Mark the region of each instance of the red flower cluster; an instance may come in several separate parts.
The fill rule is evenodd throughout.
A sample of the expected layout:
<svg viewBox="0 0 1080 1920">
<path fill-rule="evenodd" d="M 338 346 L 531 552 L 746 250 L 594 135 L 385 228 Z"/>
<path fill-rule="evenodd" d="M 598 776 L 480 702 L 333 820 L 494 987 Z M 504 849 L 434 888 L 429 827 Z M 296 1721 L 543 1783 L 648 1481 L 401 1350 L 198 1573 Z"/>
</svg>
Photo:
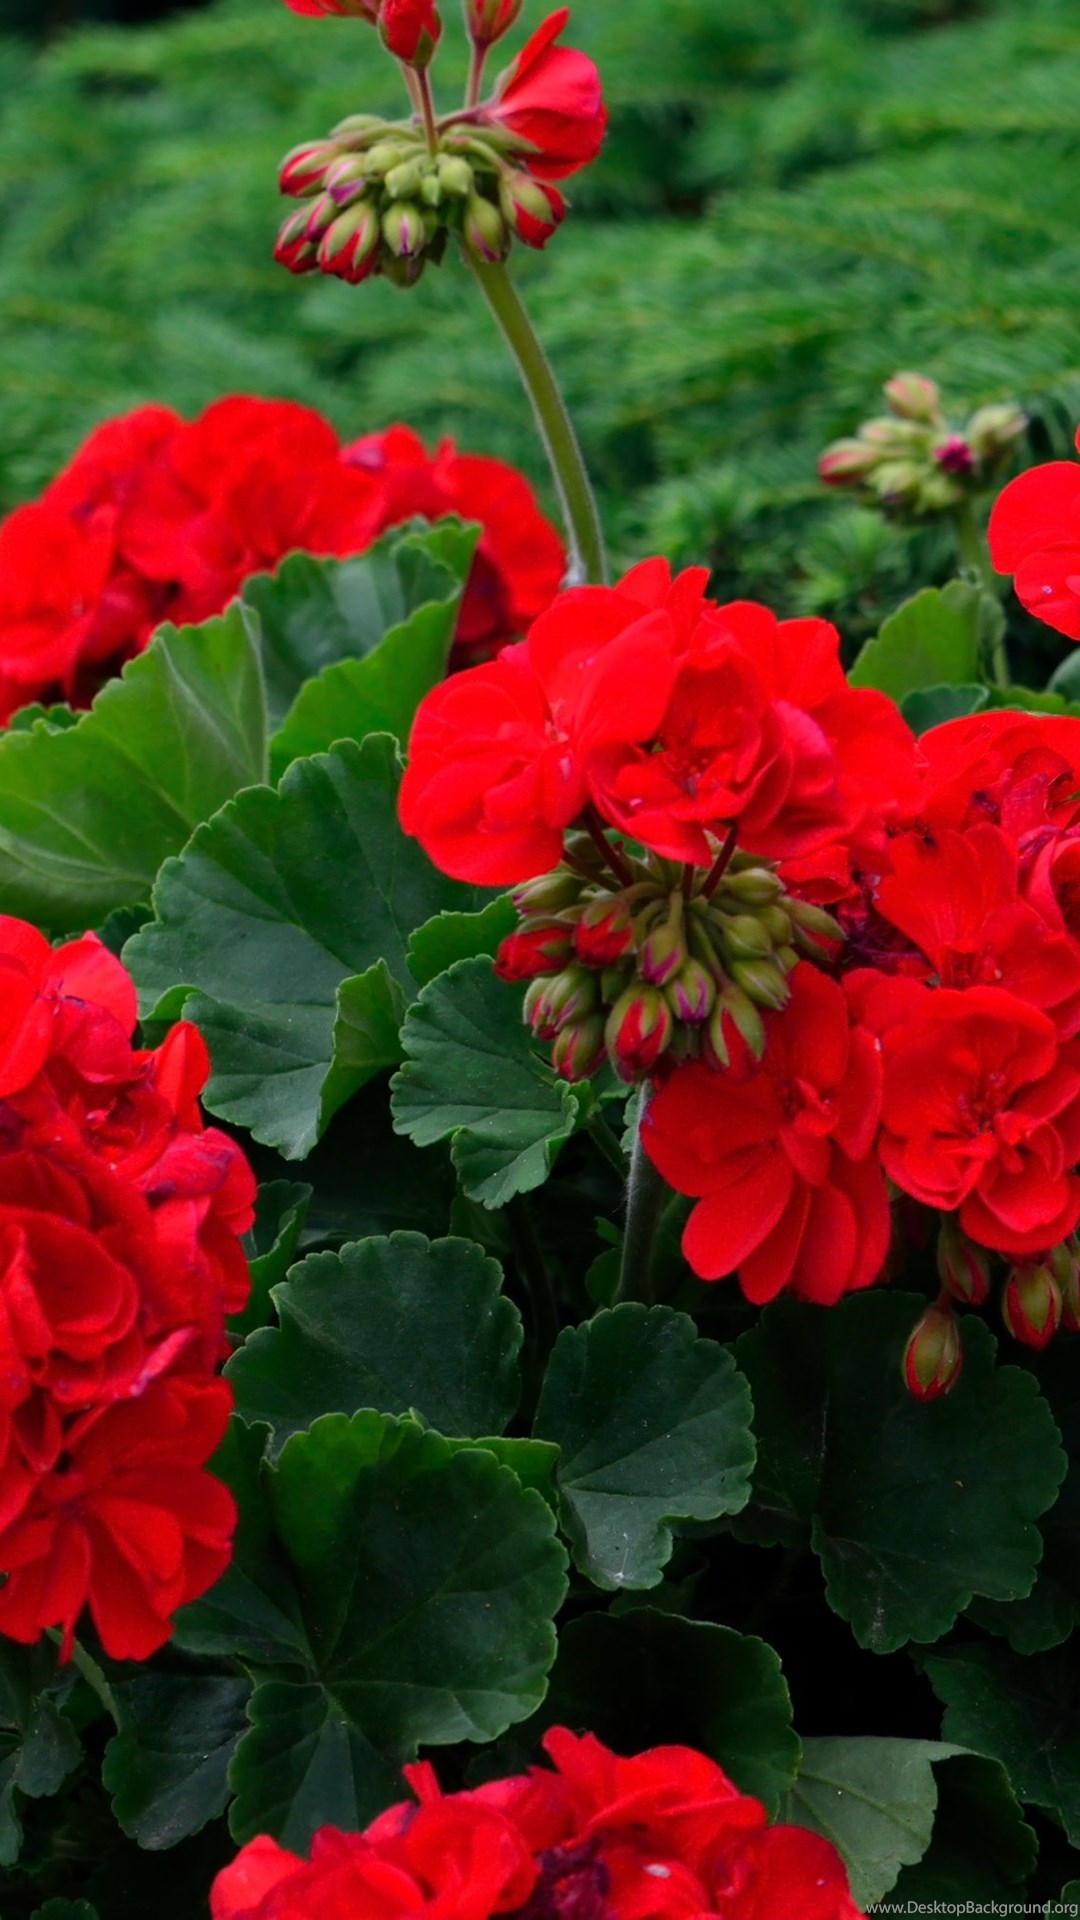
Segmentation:
<svg viewBox="0 0 1080 1920">
<path fill-rule="evenodd" d="M 781 622 L 749 603 L 720 608 L 705 598 L 705 570 L 692 570 L 673 580 L 665 562 L 640 565 L 614 589 L 585 588 L 566 594 L 533 626 L 525 645 L 432 691 L 418 712 L 402 796 L 402 822 L 443 870 L 459 878 L 495 884 L 521 882 L 546 872 L 560 860 L 566 828 L 592 814 L 661 856 L 708 868 L 730 832 L 751 852 L 793 862 L 795 871 L 847 879 L 853 864 L 871 864 L 884 848 L 886 826 L 914 796 L 914 751 L 911 733 L 885 696 L 849 688 L 840 665 L 836 631 L 820 620 Z"/>
<path fill-rule="evenodd" d="M 551 601 L 563 574 L 563 549 L 522 476 L 496 461 L 461 455 L 446 441 L 431 460 L 416 437 L 401 427 L 343 448 L 332 427 L 314 411 L 291 403 L 240 396 L 220 401 L 189 424 L 162 407 L 142 408 L 95 431 L 38 503 L 18 509 L 0 526 L 0 720 L 30 700 L 61 696 L 85 703 L 102 679 L 143 648 L 161 621 L 197 622 L 221 611 L 250 574 L 271 569 L 295 549 L 333 557 L 361 553 L 382 532 L 404 520 L 453 512 L 482 522 L 485 533 L 461 618 L 460 639 L 472 658 L 512 639 Z"/>
<path fill-rule="evenodd" d="M 210 1066 L 197 1030 L 181 1023 L 156 1052 L 134 1050 L 135 998 L 128 974 L 92 934 L 54 951 L 35 929 L 18 920 L 0 919 L 0 1574 L 0 1633 L 26 1643 L 56 1625 L 69 1643 L 85 1605 L 111 1657 L 144 1659 L 167 1639 L 174 1609 L 205 1591 L 227 1565 L 235 1515 L 230 1493 L 203 1470 L 227 1424 L 232 1396 L 215 1372 L 223 1351 L 225 1315 L 244 1306 L 249 1276 L 239 1237 L 253 1223 L 254 1179 L 238 1146 L 202 1121 L 197 1100 Z"/>
<path fill-rule="evenodd" d="M 761 1803 L 740 1793 L 713 1761 L 685 1747 L 658 1748 L 633 1758 L 619 1758 L 594 1737 L 554 1728 L 543 1741 L 555 1770 L 539 1769 L 465 1793 L 443 1797 L 427 1763 L 405 1770 L 420 1803 L 393 1807 L 360 1836 L 326 1829 L 315 1836 L 308 1863 L 264 1837 L 254 1841 L 219 1875 L 211 1895 L 212 1920 L 341 1920 L 420 1920 L 489 1920 L 494 1914 L 524 1920 L 608 1920 L 707 1920 L 777 1920 L 782 1913 L 808 1920 L 860 1920 L 841 1860 L 829 1842 L 800 1828 L 768 1827 Z"/>
<path fill-rule="evenodd" d="M 1080 641 L 1080 465 L 1072 461 L 1057 461 L 1040 465 L 1019 476 L 1006 487 L 995 504 L 988 531 L 992 558 L 998 573 L 1015 575 L 1014 587 L 1025 608 L 1039 620 L 1076 641 Z"/>
</svg>

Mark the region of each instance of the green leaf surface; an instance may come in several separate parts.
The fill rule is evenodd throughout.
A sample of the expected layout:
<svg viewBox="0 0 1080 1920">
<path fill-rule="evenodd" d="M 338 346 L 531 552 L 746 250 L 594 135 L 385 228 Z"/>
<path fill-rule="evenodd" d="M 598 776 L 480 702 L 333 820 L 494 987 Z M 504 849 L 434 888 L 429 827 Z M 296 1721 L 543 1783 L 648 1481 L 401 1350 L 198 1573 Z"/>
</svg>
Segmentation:
<svg viewBox="0 0 1080 1920">
<path fill-rule="evenodd" d="M 982 1756 L 945 1748 L 946 1758 L 933 1761 L 938 1788 L 938 1804 L 931 1846 L 918 1865 L 904 1869 L 890 1892 L 903 1911 L 908 1901 L 921 1903 L 973 1901 L 1017 1900 L 1017 1891 L 1034 1870 L 1038 1854 L 1038 1838 L 1026 1821 L 1005 1769 L 997 1762 Z"/>
<path fill-rule="evenodd" d="M 925 588 L 907 601 L 884 622 L 878 634 L 864 645 L 849 675 L 852 686 L 881 690 L 899 703 L 915 691 L 936 688 L 946 684 L 966 686 L 979 678 L 979 650 L 980 588 L 957 579 L 943 588 Z"/>
<path fill-rule="evenodd" d="M 284 1279 L 295 1259 L 314 1189 L 306 1183 L 277 1180 L 261 1184 L 257 1193 L 255 1223 L 243 1241 L 251 1282 L 251 1296 L 243 1312 L 229 1318 L 229 1334 L 234 1341 L 240 1341 L 257 1328 L 267 1325 L 273 1317 L 272 1288 Z"/>
<path fill-rule="evenodd" d="M 899 1367 L 905 1341 L 926 1303 L 920 1296 L 882 1292 L 851 1297 L 826 1313 L 794 1302 L 777 1302 L 737 1344 L 736 1354 L 753 1390 L 759 1459 L 751 1504 L 733 1526 L 739 1537 L 761 1544 L 811 1545 L 821 1561 L 830 1605 L 851 1627 L 859 1644 L 879 1653 L 940 1637 L 975 1595 L 1010 1601 L 1030 1594 L 1043 1546 L 1035 1521 L 1052 1505 L 1066 1465 L 1052 1415 L 1031 1374 L 994 1364 L 995 1342 L 984 1322 L 970 1315 L 963 1320 L 965 1368 L 954 1392 L 926 1407 L 907 1395 Z"/>
<path fill-rule="evenodd" d="M 124 955 L 139 988 L 144 1014 L 175 1019 L 183 1010 L 204 1032 L 215 1065 L 204 1104 L 294 1159 L 307 1154 L 338 1107 L 375 1073 L 398 1057 L 396 1025 L 413 984 L 405 956 L 411 932 L 442 909 L 475 904 L 472 891 L 442 877 L 396 823 L 396 801 L 402 768 L 395 743 L 389 736 L 371 736 L 360 746 L 345 742 L 329 754 L 294 763 L 278 791 L 263 787 L 241 794 L 195 834 L 182 855 L 164 868 L 154 892 L 156 919 L 128 944 Z"/>
<path fill-rule="evenodd" d="M 791 1703 L 778 1656 L 764 1640 L 723 1626 L 685 1619 L 642 1606 L 625 1614 L 589 1613 L 570 1621 L 561 1631 L 558 1655 L 544 1707 L 524 1732 L 538 1734 L 549 1726 L 563 1724 L 592 1731 L 614 1750 L 630 1754 L 656 1745 L 684 1744 L 705 1752 L 720 1764 L 742 1790 L 761 1799 L 774 1818 L 795 1776 L 800 1747 L 791 1725 Z"/>
<path fill-rule="evenodd" d="M 0 1639 L 0 1867 L 16 1862 L 23 1840 L 18 1797 L 43 1798 L 56 1794 L 81 1757 L 81 1746 L 76 1730 L 62 1711 L 58 1699 L 55 1649 L 47 1642 L 28 1648 Z M 60 1686 L 66 1692 L 66 1684 L 61 1677 Z"/>
<path fill-rule="evenodd" d="M 247 1678 L 235 1675 L 145 1673 L 114 1683 L 113 1691 L 120 1717 L 120 1728 L 107 1747 L 102 1770 L 103 1785 L 113 1794 L 113 1810 L 122 1829 L 145 1850 L 165 1850 L 195 1833 L 225 1810 L 229 1797 L 227 1768 L 246 1724 L 245 1707 L 252 1689 Z"/>
<path fill-rule="evenodd" d="M 446 1437 L 501 1434 L 516 1409 L 520 1388 L 517 1361 L 524 1333 L 517 1308 L 501 1294 L 501 1268 L 479 1248 L 463 1240 L 430 1241 L 415 1232 L 400 1232 L 308 1257 L 274 1291 L 281 1326 L 256 1333 L 227 1365 L 239 1415 L 246 1420 L 271 1425 L 274 1449 L 325 1413 L 371 1409 L 393 1415 L 414 1411 Z"/>
<path fill-rule="evenodd" d="M 750 1392 L 730 1353 L 715 1341 L 699 1338 L 691 1318 L 667 1308 L 625 1303 L 559 1335 L 548 1366 L 535 1419 L 535 1435 L 559 1444 L 562 1455 L 557 1475 L 563 1524 L 579 1569 L 605 1590 L 655 1587 L 672 1552 L 672 1523 L 680 1519 L 706 1521 L 739 1511 L 747 1502 L 755 1456 Z"/>
<path fill-rule="evenodd" d="M 533 1049 L 521 1016 L 520 995 L 497 978 L 487 957 L 462 960 L 426 987 L 409 1011 L 401 1036 L 406 1062 L 391 1082 L 395 1128 L 420 1147 L 451 1139 L 453 1159 L 466 1194 L 489 1208 L 499 1208 L 515 1196 L 545 1183 L 559 1147 L 574 1131 L 580 1112 L 579 1100 Z"/>
<path fill-rule="evenodd" d="M 30 1920 L 98 1920 L 98 1909 L 88 1901 L 59 1898 L 49 1900 L 34 1910 Z"/>
<path fill-rule="evenodd" d="M 493 957 L 502 941 L 516 927 L 518 916 L 510 897 L 503 895 L 477 913 L 442 913 L 415 931 L 409 942 L 408 962 L 411 973 L 419 986 L 426 986 L 458 961 L 484 955 Z"/>
<path fill-rule="evenodd" d="M 1059 1898 L 1059 1906 L 1064 1909 L 1064 1913 L 1080 1913 L 1080 1880 L 1075 1880 L 1064 1888 Z"/>
<path fill-rule="evenodd" d="M 240 1842 L 265 1831 L 299 1851 L 322 1824 L 361 1828 L 400 1791 L 399 1768 L 422 1745 L 491 1740 L 536 1709 L 555 1650 L 554 1617 L 566 1591 L 565 1562 L 549 1507 L 483 1448 L 459 1448 L 414 1421 L 367 1412 L 330 1415 L 288 1441 L 275 1467 L 260 1456 L 267 1432 L 239 1427 L 215 1464 L 238 1498 L 242 1521 L 233 1565 L 212 1593 L 179 1616 L 177 1642 L 205 1652 L 229 1644 L 255 1669 L 249 1726 L 231 1765 L 232 1831 Z"/>
<path fill-rule="evenodd" d="M 199 627 L 161 629 L 146 651 L 104 686 L 90 711 L 60 731 L 46 719 L 0 734 L 0 892 L 7 912 L 23 916 L 54 932 L 79 931 L 96 924 L 113 910 L 145 899 L 158 869 L 233 793 L 266 777 L 266 715 L 257 652 L 238 607 Z"/>
<path fill-rule="evenodd" d="M 983 685 L 945 685 L 916 690 L 905 696 L 901 703 L 901 712 L 915 734 L 920 735 L 934 727 L 985 709 L 988 703 L 988 690 Z"/>
<path fill-rule="evenodd" d="M 1047 1810 L 1059 1819 L 1071 1844 L 1080 1847 L 1080 1700 L 1077 1695 L 1075 1662 L 1067 1648 L 1021 1658 L 998 1647 L 964 1646 L 925 1659 L 925 1670 L 935 1692 L 945 1705 L 943 1736 L 999 1761 L 1006 1769 L 1021 1801 Z"/>
<path fill-rule="evenodd" d="M 243 603 L 256 617 L 248 622 L 258 643 L 266 685 L 271 727 L 279 730 L 307 684 L 341 661 L 366 659 L 418 610 L 428 605 L 455 601 L 468 577 L 476 542 L 476 531 L 452 517 L 428 529 L 395 528 L 363 554 L 347 560 L 319 559 L 300 553 L 289 556 L 274 575 L 253 576 L 243 585 Z"/>
</svg>

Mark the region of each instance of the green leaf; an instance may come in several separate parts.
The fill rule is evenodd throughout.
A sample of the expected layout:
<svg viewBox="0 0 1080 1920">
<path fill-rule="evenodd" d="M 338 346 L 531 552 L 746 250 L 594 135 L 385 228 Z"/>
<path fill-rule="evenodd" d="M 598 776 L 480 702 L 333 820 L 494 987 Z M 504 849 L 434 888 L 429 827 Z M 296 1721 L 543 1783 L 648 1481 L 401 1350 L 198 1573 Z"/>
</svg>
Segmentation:
<svg viewBox="0 0 1080 1920">
<path fill-rule="evenodd" d="M 144 1014 L 175 1019 L 183 1010 L 204 1032 L 215 1067 L 204 1101 L 211 1111 L 296 1159 L 308 1153 L 338 1107 L 373 1074 L 398 1059 L 397 1024 L 413 985 L 405 953 L 410 933 L 443 908 L 474 905 L 474 892 L 442 877 L 396 823 L 396 799 L 402 769 L 394 740 L 372 735 L 360 746 L 345 742 L 329 754 L 293 764 L 278 791 L 263 787 L 241 794 L 196 833 L 181 856 L 167 864 L 154 891 L 156 920 L 127 944 L 124 957 L 139 987 Z"/>
<path fill-rule="evenodd" d="M 791 1726 L 791 1702 L 777 1653 L 764 1641 L 723 1626 L 684 1619 L 643 1606 L 623 1615 L 588 1613 L 569 1622 L 560 1633 L 559 1651 L 544 1708 L 524 1732 L 536 1734 L 554 1724 L 587 1728 L 617 1751 L 632 1753 L 657 1745 L 684 1744 L 706 1752 L 724 1768 L 741 1790 L 762 1800 L 773 1818 L 793 1780 L 799 1757 L 799 1741 Z"/>
<path fill-rule="evenodd" d="M 266 778 L 266 716 L 258 658 L 239 608 L 198 627 L 160 629 L 148 649 L 103 688 L 89 712 L 61 731 L 41 718 L 28 729 L 0 733 L 0 887 L 6 911 L 28 918 L 55 932 L 83 931 L 116 908 L 144 900 L 163 861 L 182 847 L 191 833 L 239 789 Z"/>
<path fill-rule="evenodd" d="M 271 742 L 271 768 L 276 779 L 295 758 L 325 750 L 341 739 L 361 740 L 371 732 L 387 732 L 407 741 L 417 707 L 427 692 L 445 677 L 467 573 L 458 576 L 439 566 L 425 588 L 430 598 L 388 631 L 377 646 L 362 659 L 348 658 L 329 666 L 302 687 L 283 724 Z M 410 551 L 402 542 L 395 552 Z"/>
<path fill-rule="evenodd" d="M 34 1910 L 30 1920 L 98 1920 L 98 1910 L 88 1901 L 59 1898 L 49 1900 Z"/>
<path fill-rule="evenodd" d="M 1073 649 L 1051 675 L 1048 685 L 1050 689 L 1070 702 L 1080 702 L 1080 651 Z"/>
<path fill-rule="evenodd" d="M 920 735 L 934 727 L 984 709 L 988 703 L 988 689 L 980 685 L 944 685 L 912 691 L 901 702 L 901 712 L 915 734 Z"/>
<path fill-rule="evenodd" d="M 962 1321 L 966 1364 L 956 1389 L 929 1407 L 908 1396 L 899 1366 L 905 1340 L 926 1304 L 920 1296 L 882 1292 L 849 1298 L 827 1312 L 789 1301 L 776 1303 L 737 1344 L 736 1353 L 753 1389 L 759 1462 L 751 1505 L 733 1525 L 738 1536 L 762 1544 L 811 1545 L 822 1562 L 829 1604 L 851 1626 L 859 1644 L 879 1653 L 940 1637 L 976 1594 L 1003 1600 L 1024 1597 L 1033 1587 L 1043 1544 L 1034 1522 L 1053 1502 L 1066 1465 L 1052 1416 L 1029 1372 L 994 1365 L 995 1343 L 985 1323 L 971 1315 Z"/>
<path fill-rule="evenodd" d="M 55 1692 L 57 1681 L 55 1649 L 48 1642 L 26 1648 L 0 1639 L 0 1866 L 12 1865 L 18 1857 L 23 1840 L 18 1803 L 19 1795 L 40 1799 L 55 1794 L 81 1759 L 81 1745 L 74 1727 L 61 1711 Z"/>
<path fill-rule="evenodd" d="M 881 690 L 898 702 L 917 690 L 936 688 L 944 684 L 967 685 L 979 679 L 979 631 L 981 588 L 957 579 L 944 588 L 926 588 L 907 601 L 884 622 L 877 636 L 866 642 L 849 675 L 852 686 Z"/>
<path fill-rule="evenodd" d="M 800 1767 L 782 1818 L 822 1834 L 838 1848 L 848 1868 L 853 1897 L 862 1908 L 879 1901 L 901 1884 L 901 1869 L 919 1865 L 935 1850 L 934 1874 L 947 1873 L 959 1846 L 968 1876 L 960 1890 L 971 1893 L 971 1870 L 991 1853 L 1014 1880 L 1025 1878 L 1035 1861 L 1035 1838 L 1023 1822 L 1003 1771 L 992 1763 L 947 1744 L 920 1740 L 846 1737 L 805 1739 Z M 943 1812 L 938 1816 L 939 1786 L 943 1792 Z M 1005 1884 L 999 1877 L 991 1892 Z"/>
<path fill-rule="evenodd" d="M 554 1510 L 557 1500 L 554 1478 L 560 1452 L 556 1445 L 532 1438 L 492 1436 L 473 1439 L 454 1439 L 451 1443 L 455 1451 L 468 1446 L 480 1447 L 492 1454 L 500 1464 L 510 1468 L 524 1487 L 535 1489 Z"/>
<path fill-rule="evenodd" d="M 401 1789 L 396 1773 L 421 1745 L 492 1740 L 539 1705 L 556 1648 L 552 1619 L 565 1595 L 565 1563 L 548 1506 L 482 1448 L 459 1449 L 414 1421 L 365 1412 L 352 1419 L 333 1414 L 287 1442 L 276 1468 L 261 1467 L 261 1494 L 274 1538 L 244 1542 L 245 1574 L 253 1591 L 288 1581 L 304 1636 L 305 1658 L 289 1661 L 286 1647 L 272 1674 L 258 1675 L 249 1713 L 251 1725 L 234 1758 L 230 1778 L 237 1797 L 230 1824 L 238 1842 L 269 1831 L 285 1846 L 302 1849 L 322 1824 L 361 1829 Z"/>
<path fill-rule="evenodd" d="M 461 1239 L 430 1241 L 415 1232 L 401 1232 L 308 1257 L 274 1290 L 281 1326 L 255 1333 L 227 1365 L 239 1415 L 247 1421 L 269 1423 L 275 1449 L 322 1414 L 370 1409 L 389 1414 L 416 1413 L 445 1436 L 497 1435 L 503 1431 L 516 1409 L 520 1388 L 517 1360 L 524 1335 L 518 1310 L 501 1292 L 502 1271 L 481 1249 Z"/>
<path fill-rule="evenodd" d="M 284 1279 L 294 1260 L 314 1190 L 309 1184 L 280 1180 L 261 1184 L 258 1190 L 254 1225 L 243 1241 L 251 1282 L 251 1296 L 243 1312 L 230 1318 L 229 1333 L 238 1342 L 258 1328 L 267 1325 L 274 1316 L 270 1290 Z"/>
<path fill-rule="evenodd" d="M 1064 1889 L 1059 1897 L 1058 1905 L 1066 1913 L 1080 1913 L 1080 1879 L 1072 1882 Z"/>
<path fill-rule="evenodd" d="M 64 731 L 77 724 L 81 714 L 63 702 L 47 706 L 39 702 L 34 702 L 16 711 L 5 724 L 10 730 L 31 731 L 39 722 L 52 731 Z"/>
<path fill-rule="evenodd" d="M 257 618 L 248 621 L 259 644 L 272 728 L 279 729 L 307 683 L 341 661 L 364 659 L 418 610 L 428 605 L 455 601 L 467 580 L 476 544 L 477 530 L 452 518 L 424 530 L 395 528 L 361 556 L 341 561 L 293 553 L 273 575 L 259 575 L 246 581 L 241 598 Z"/>
<path fill-rule="evenodd" d="M 1025 1883 L 1038 1861 L 1038 1839 L 1027 1824 L 1004 1767 L 985 1757 L 945 1748 L 946 1758 L 934 1762 L 939 1794 L 932 1844 L 919 1865 L 903 1870 L 891 1893 L 903 1912 L 908 1900 L 924 1904 L 976 1899 L 985 1903 L 1015 1896 L 1017 1887 Z"/>
<path fill-rule="evenodd" d="M 1040 691 L 1018 686 L 988 688 L 986 704 L 990 709 L 1040 713 L 1075 717 L 1080 714 L 1080 704 L 1064 697 L 1061 692 L 1050 689 Z"/>
<path fill-rule="evenodd" d="M 741 1510 L 748 1498 L 755 1456 L 750 1393 L 729 1352 L 714 1341 L 700 1338 L 690 1317 L 667 1308 L 625 1303 L 559 1335 L 548 1367 L 535 1420 L 536 1436 L 557 1442 L 561 1450 L 558 1481 L 562 1519 L 578 1568 L 605 1590 L 657 1586 L 673 1549 L 671 1523 L 680 1520 L 706 1521 Z"/>
<path fill-rule="evenodd" d="M 405 1064 L 391 1082 L 395 1128 L 420 1147 L 451 1139 L 452 1156 L 466 1194 L 492 1210 L 545 1183 L 559 1148 L 574 1131 L 580 1111 L 578 1099 L 534 1050 L 521 1017 L 521 997 L 495 976 L 489 958 L 461 960 L 424 989 L 407 1015 L 402 1035 Z"/>
<path fill-rule="evenodd" d="M 227 1768 L 246 1724 L 245 1707 L 252 1688 L 245 1677 L 232 1675 L 143 1673 L 112 1686 L 121 1725 L 104 1753 L 102 1783 L 112 1794 L 113 1809 L 121 1828 L 145 1850 L 164 1850 L 193 1834 L 225 1810 L 229 1799 Z"/>
<path fill-rule="evenodd" d="M 518 916 L 510 896 L 499 897 L 478 913 L 442 913 L 416 930 L 409 941 L 408 962 L 411 973 L 419 986 L 426 986 L 460 960 L 486 955 L 493 958 L 502 941 L 516 927 Z"/>
<path fill-rule="evenodd" d="M 1075 1662 L 1067 1648 L 1023 1659 L 996 1647 L 964 1646 L 925 1659 L 925 1670 L 935 1692 L 946 1707 L 942 1730 L 946 1738 L 998 1760 L 1005 1768 L 1021 1801 L 1047 1810 L 1059 1819 L 1071 1844 L 1080 1847 L 1080 1702 L 1077 1698 Z"/>
</svg>

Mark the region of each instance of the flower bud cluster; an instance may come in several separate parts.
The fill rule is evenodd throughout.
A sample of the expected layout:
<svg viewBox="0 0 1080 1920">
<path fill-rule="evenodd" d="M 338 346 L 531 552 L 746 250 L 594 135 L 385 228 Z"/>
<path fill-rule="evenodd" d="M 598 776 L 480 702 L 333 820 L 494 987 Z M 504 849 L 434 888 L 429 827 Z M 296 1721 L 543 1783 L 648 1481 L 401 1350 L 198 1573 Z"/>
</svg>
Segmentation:
<svg viewBox="0 0 1080 1920">
<path fill-rule="evenodd" d="M 514 894 L 522 924 L 501 946 L 495 966 L 504 979 L 529 982 L 524 1015 L 538 1037 L 552 1044 L 553 1065 L 569 1081 L 590 1077 L 608 1057 L 620 1078 L 630 1083 L 654 1074 L 661 1062 L 700 1058 L 715 1067 L 728 1065 L 739 1040 L 759 1060 L 767 1040 L 761 1012 L 784 1008 L 790 996 L 789 977 L 801 958 L 828 958 L 841 938 L 840 927 L 824 910 L 790 898 L 771 864 L 737 852 L 714 890 L 703 873 L 687 896 L 680 869 L 656 856 L 629 862 L 627 883 L 613 892 L 588 839 L 569 848 L 572 863 L 522 887 Z"/>
<path fill-rule="evenodd" d="M 930 1401 L 951 1390 L 960 1376 L 963 1358 L 954 1306 L 984 1306 L 991 1291 L 991 1254 L 966 1236 L 953 1216 L 943 1218 L 937 1244 L 937 1267 L 942 1292 L 914 1329 L 905 1349 L 903 1372 L 908 1389 L 919 1400 Z M 1074 1234 L 1041 1256 L 1016 1260 L 1006 1272 L 999 1303 L 1003 1323 L 1013 1339 L 1036 1350 L 1043 1350 L 1061 1329 L 1080 1332 L 1080 1240 Z"/>
<path fill-rule="evenodd" d="M 884 391 L 890 412 L 865 422 L 854 437 L 837 440 L 821 456 L 817 471 L 828 485 L 859 487 L 887 508 L 918 517 L 950 512 L 996 477 L 1028 423 L 1016 404 L 987 405 L 977 410 L 959 428 L 949 422 L 943 409 L 939 389 L 933 381 L 914 372 L 900 372 L 886 383 Z"/>
<path fill-rule="evenodd" d="M 564 219 L 568 204 L 558 188 L 536 180 L 515 161 L 513 137 L 499 129 L 451 125 L 440 131 L 434 152 L 419 125 L 358 114 L 340 124 L 326 140 L 300 146 L 287 155 L 280 172 L 281 192 L 303 203 L 283 223 L 275 251 L 276 260 L 297 275 L 320 270 L 355 285 L 379 273 L 401 285 L 413 285 L 428 264 L 442 261 L 449 235 L 455 235 L 470 255 L 488 264 L 505 259 L 515 236 L 531 247 L 542 248 Z"/>
</svg>

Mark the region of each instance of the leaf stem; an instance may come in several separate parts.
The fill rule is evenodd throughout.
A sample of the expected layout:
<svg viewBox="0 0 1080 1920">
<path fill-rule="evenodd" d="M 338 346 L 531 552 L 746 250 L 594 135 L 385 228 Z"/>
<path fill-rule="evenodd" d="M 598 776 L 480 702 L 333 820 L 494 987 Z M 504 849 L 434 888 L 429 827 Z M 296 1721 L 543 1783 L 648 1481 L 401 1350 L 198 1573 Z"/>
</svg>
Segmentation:
<svg viewBox="0 0 1080 1920">
<path fill-rule="evenodd" d="M 120 1727 L 120 1718 L 113 1693 L 101 1667 L 77 1639 L 73 1639 L 68 1650 L 67 1657 L 97 1698 L 116 1726 Z M 60 1629 L 48 1629 L 47 1636 L 60 1648 L 63 1656 L 64 1637 Z"/>
<path fill-rule="evenodd" d="M 581 822 L 596 846 L 612 869 L 621 886 L 625 887 L 633 884 L 634 874 L 621 852 L 608 838 L 604 830 L 604 823 L 591 803 L 582 813 Z"/>
<path fill-rule="evenodd" d="M 567 532 L 571 560 L 567 585 L 605 584 L 608 576 L 603 536 L 593 491 L 570 417 L 556 379 L 515 286 L 502 264 L 485 264 L 466 254 L 466 260 L 502 333 L 533 406 L 537 426 L 548 457 Z"/>
<path fill-rule="evenodd" d="M 958 555 L 962 566 L 975 575 L 985 592 L 997 602 L 1000 596 L 999 583 L 993 567 L 988 545 L 978 523 L 972 501 L 966 498 L 955 509 L 952 516 L 953 531 Z M 989 675 L 999 687 L 1011 684 L 1010 666 L 1003 632 L 991 632 L 987 646 Z"/>
<path fill-rule="evenodd" d="M 652 1304 L 652 1261 L 655 1239 L 668 1190 L 665 1182 L 648 1157 L 643 1145 L 642 1130 L 647 1104 L 647 1095 L 641 1102 L 631 1162 L 627 1195 L 627 1210 L 619 1280 L 614 1303 L 637 1299 Z"/>
<path fill-rule="evenodd" d="M 429 152 L 434 157 L 438 151 L 438 133 L 430 78 L 427 69 L 421 69 L 416 73 L 417 97 Z"/>
<path fill-rule="evenodd" d="M 473 43 L 471 54 L 465 102 L 466 112 L 475 109 L 480 100 L 482 88 L 483 76 L 489 50 L 487 46 Z"/>
<path fill-rule="evenodd" d="M 702 890 L 705 899 L 712 899 L 725 873 L 736 850 L 738 828 L 737 823 L 732 825 L 714 864 L 707 877 Z"/>
</svg>

